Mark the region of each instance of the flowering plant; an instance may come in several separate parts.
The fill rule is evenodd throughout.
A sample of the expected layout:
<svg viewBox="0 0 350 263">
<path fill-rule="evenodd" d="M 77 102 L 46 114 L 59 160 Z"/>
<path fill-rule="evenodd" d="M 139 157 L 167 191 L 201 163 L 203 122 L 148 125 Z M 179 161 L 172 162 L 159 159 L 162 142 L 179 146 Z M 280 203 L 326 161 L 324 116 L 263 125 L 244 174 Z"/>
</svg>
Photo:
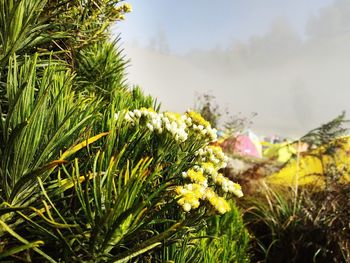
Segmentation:
<svg viewBox="0 0 350 263">
<path fill-rule="evenodd" d="M 164 156 L 169 156 L 166 152 L 175 150 L 178 153 L 172 161 L 179 164 L 183 160 L 191 160 L 182 166 L 188 168 L 171 175 L 178 185 L 172 188 L 177 198 L 177 202 L 186 213 L 199 207 L 202 203 L 215 209 L 216 212 L 223 214 L 231 209 L 226 199 L 232 194 L 241 197 L 243 194 L 240 185 L 233 182 L 221 174 L 219 170 L 226 167 L 227 158 L 222 151 L 220 147 L 211 145 L 216 139 L 216 130 L 198 113 L 192 111 L 188 111 L 182 115 L 170 112 L 158 113 L 152 109 L 141 108 L 130 111 L 126 111 L 115 114 L 115 119 L 121 119 L 122 122 L 134 129 L 149 134 L 148 136 L 157 138 L 157 146 Z M 162 162 L 166 162 L 163 158 Z"/>
<path fill-rule="evenodd" d="M 74 1 L 12 0 L 0 5 L 0 33 L 3 44 L 0 49 L 0 130 L 0 261 L 51 262 L 144 262 L 152 255 L 152 262 L 164 262 L 169 259 L 166 249 L 203 224 L 210 209 L 222 213 L 230 209 L 225 202 L 227 195 L 233 192 L 235 184 L 222 178 L 219 172 L 225 161 L 219 150 L 209 145 L 216 139 L 216 131 L 198 114 L 190 111 L 183 115 L 167 112 L 158 114 L 157 105 L 152 97 L 143 95 L 139 88 L 130 89 L 125 80 L 124 70 L 127 63 L 117 45 L 118 40 L 110 41 L 109 30 L 111 22 L 123 20 L 125 14 L 131 11 L 131 6 L 120 0 Z M 179 214 L 179 205 L 184 209 Z"/>
</svg>

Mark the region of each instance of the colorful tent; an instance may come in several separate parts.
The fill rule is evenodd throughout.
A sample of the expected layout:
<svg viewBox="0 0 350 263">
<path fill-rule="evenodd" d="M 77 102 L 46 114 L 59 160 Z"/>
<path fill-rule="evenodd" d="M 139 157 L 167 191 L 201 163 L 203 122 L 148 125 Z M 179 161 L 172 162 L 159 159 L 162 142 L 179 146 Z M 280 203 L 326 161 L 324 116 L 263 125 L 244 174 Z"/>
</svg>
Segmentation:
<svg viewBox="0 0 350 263">
<path fill-rule="evenodd" d="M 263 156 L 267 158 L 276 160 L 281 163 L 284 163 L 288 161 L 294 155 L 296 155 L 299 151 L 299 153 L 306 152 L 308 149 L 308 145 L 305 143 L 300 143 L 296 142 L 294 143 L 286 142 L 275 144 L 264 142 L 262 142 L 262 145 L 266 148 L 263 152 Z"/>
<path fill-rule="evenodd" d="M 224 150 L 238 154 L 249 156 L 259 158 L 263 157 L 262 156 L 262 146 L 258 138 L 255 134 L 250 131 L 246 132 L 246 133 L 238 135 L 235 137 L 224 140 L 221 145 Z"/>
</svg>

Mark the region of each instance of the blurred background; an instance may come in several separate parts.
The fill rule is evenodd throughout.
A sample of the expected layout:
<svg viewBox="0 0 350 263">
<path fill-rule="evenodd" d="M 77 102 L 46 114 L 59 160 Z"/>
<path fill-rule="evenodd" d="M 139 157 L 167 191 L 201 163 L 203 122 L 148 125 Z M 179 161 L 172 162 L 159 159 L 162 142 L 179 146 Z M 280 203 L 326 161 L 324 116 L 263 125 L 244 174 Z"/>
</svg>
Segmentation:
<svg viewBox="0 0 350 263">
<path fill-rule="evenodd" d="M 134 11 L 128 15 L 126 22 L 121 22 L 113 28 L 113 36 L 121 36 L 121 46 L 130 61 L 128 69 L 128 82 L 140 85 L 145 92 L 157 97 L 162 104 L 162 109 L 181 112 L 193 107 L 198 94 L 208 93 L 216 97 L 216 102 L 223 111 L 227 108 L 232 115 L 240 113 L 244 116 L 251 116 L 254 112 L 258 114 L 253 119 L 252 129 L 261 136 L 281 135 L 291 137 L 301 136 L 309 130 L 332 119 L 344 110 L 349 111 L 350 85 L 350 0 L 264 0 L 224 0 L 212 1 L 204 0 L 178 1 L 162 0 L 130 1 Z"/>
</svg>

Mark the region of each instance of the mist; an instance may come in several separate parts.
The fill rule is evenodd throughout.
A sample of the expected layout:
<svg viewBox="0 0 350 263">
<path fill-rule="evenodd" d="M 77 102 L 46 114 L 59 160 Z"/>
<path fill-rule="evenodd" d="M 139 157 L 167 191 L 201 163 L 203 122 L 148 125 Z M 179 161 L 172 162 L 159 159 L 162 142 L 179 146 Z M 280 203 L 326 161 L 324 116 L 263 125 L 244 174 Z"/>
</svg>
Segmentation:
<svg viewBox="0 0 350 263">
<path fill-rule="evenodd" d="M 233 115 L 239 112 L 248 117 L 253 111 L 258 114 L 253 120 L 252 129 L 260 135 L 279 134 L 285 136 L 297 137 L 337 116 L 344 110 L 350 111 L 350 1 L 337 0 L 330 6 L 320 9 L 318 13 L 309 17 L 304 34 L 297 33 L 288 20 L 282 16 L 276 17 L 267 32 L 258 36 L 253 36 L 246 42 L 232 40 L 228 45 L 207 50 L 193 50 L 183 55 L 172 54 L 167 46 L 166 36 L 164 32 L 152 39 L 149 46 L 143 47 L 136 44 L 124 43 L 123 48 L 131 61 L 128 70 L 128 81 L 133 84 L 139 84 L 145 92 L 154 96 L 162 103 L 162 109 L 181 112 L 194 107 L 196 93 L 209 93 L 216 96 L 216 100 L 223 110 L 226 106 Z"/>
</svg>

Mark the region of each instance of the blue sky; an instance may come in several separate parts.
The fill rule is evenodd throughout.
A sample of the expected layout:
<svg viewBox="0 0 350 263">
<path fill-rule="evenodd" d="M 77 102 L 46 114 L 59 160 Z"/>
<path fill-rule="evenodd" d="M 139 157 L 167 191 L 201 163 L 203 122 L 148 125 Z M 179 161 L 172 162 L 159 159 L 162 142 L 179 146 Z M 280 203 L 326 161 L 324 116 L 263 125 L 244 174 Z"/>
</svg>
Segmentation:
<svg viewBox="0 0 350 263">
<path fill-rule="evenodd" d="M 288 20 L 291 25 L 301 36 L 305 36 L 305 25 L 312 16 L 317 14 L 321 8 L 328 5 L 334 1 L 330 0 L 220 0 L 216 1 L 202 0 L 179 0 L 175 1 L 165 0 L 149 0 L 145 1 L 129 1 L 133 7 L 133 12 L 127 16 L 126 22 L 120 23 L 115 32 L 121 32 L 124 42 L 136 42 L 143 46 L 148 46 L 154 38 L 164 37 L 171 52 L 178 53 L 185 53 L 192 49 L 207 49 L 215 47 L 224 47 L 234 40 L 246 41 L 254 35 L 258 36 L 263 34 L 268 30 L 271 23 L 276 19 L 282 17 Z"/>
</svg>

